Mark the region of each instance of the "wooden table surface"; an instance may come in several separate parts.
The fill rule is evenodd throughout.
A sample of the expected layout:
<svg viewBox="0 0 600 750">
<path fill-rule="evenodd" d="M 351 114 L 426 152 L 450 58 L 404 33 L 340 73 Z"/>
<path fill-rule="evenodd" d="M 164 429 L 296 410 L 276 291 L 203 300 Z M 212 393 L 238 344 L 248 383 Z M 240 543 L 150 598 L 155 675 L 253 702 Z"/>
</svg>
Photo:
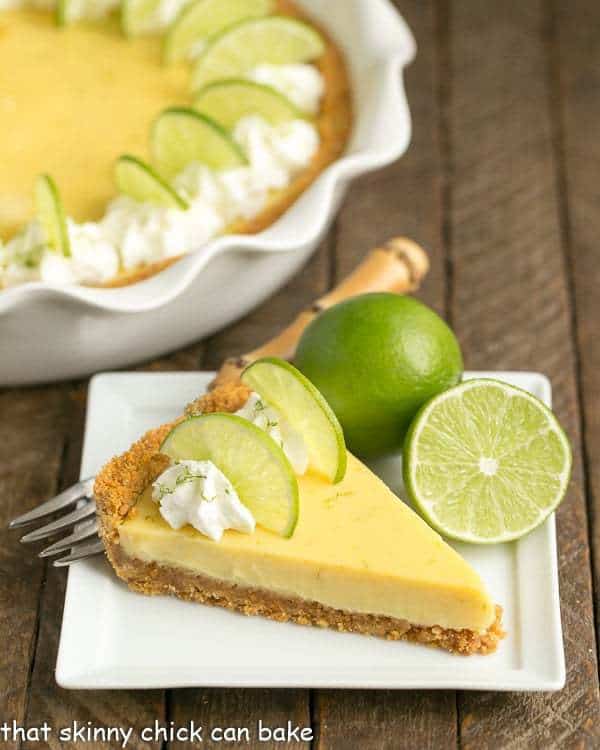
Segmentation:
<svg viewBox="0 0 600 750">
<path fill-rule="evenodd" d="M 225 356 L 247 350 L 275 332 L 308 302 L 353 267 L 369 247 L 399 233 L 413 237 L 431 251 L 432 270 L 419 296 L 446 317 L 460 338 L 468 369 L 528 369 L 545 372 L 552 380 L 556 412 L 568 431 L 575 450 L 574 474 L 568 496 L 558 512 L 559 564 L 567 674 L 566 688 L 553 694 L 402 691 L 254 690 L 199 689 L 143 692 L 72 692 L 56 688 L 54 671 L 66 573 L 49 567 L 18 545 L 17 535 L 0 531 L 0 640 L 4 653 L 0 675 L 0 717 L 33 726 L 46 720 L 56 728 L 75 720 L 103 725 L 149 725 L 155 719 L 240 726 L 262 720 L 274 726 L 291 721 L 314 728 L 316 749 L 374 748 L 600 748 L 600 711 L 595 613 L 600 577 L 600 470 L 597 460 L 600 447 L 600 347 L 595 339 L 600 329 L 600 137 L 600 7 L 596 0 L 397 0 L 419 43 L 418 57 L 407 73 L 408 93 L 414 119 L 414 139 L 406 156 L 396 165 L 356 182 L 331 232 L 307 267 L 283 291 L 243 320 L 206 341 L 146 366 L 151 369 L 188 370 L 215 368 Z M 86 396 L 85 382 L 0 392 L 0 525 L 77 479 Z M 134 738 L 127 747 L 148 746 Z M 283 747 L 255 742 L 250 747 Z"/>
</svg>

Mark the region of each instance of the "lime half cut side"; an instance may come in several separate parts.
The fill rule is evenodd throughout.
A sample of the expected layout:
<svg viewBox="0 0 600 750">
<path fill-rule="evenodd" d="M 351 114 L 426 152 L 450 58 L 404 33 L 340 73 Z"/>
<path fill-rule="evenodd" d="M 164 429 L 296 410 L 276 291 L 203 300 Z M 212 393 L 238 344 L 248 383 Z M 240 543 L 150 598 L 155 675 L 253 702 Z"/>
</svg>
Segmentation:
<svg viewBox="0 0 600 750">
<path fill-rule="evenodd" d="M 151 150 L 153 162 L 161 176 L 166 179 L 172 179 L 188 165 L 193 162 L 204 164 L 213 170 L 223 170 L 243 166 L 248 162 L 240 147 L 218 123 L 192 109 L 182 108 L 172 108 L 164 111 L 154 123 L 151 134 Z"/>
<path fill-rule="evenodd" d="M 141 203 L 145 202 L 170 208 L 185 210 L 189 207 L 184 199 L 148 165 L 138 158 L 124 154 L 117 161 L 115 167 L 115 182 L 120 193 L 128 196 Z"/>
<path fill-rule="evenodd" d="M 520 538 L 541 524 L 563 499 L 570 477 L 572 458 L 569 441 L 551 411 L 535 397 L 520 389 L 495 380 L 477 379 L 461 384 L 434 398 L 423 407 L 411 426 L 404 447 L 404 478 L 408 494 L 425 519 L 445 536 L 462 541 L 481 544 L 505 542 Z"/>
<path fill-rule="evenodd" d="M 37 177 L 35 185 L 35 206 L 36 216 L 42 227 L 47 245 L 52 250 L 66 256 L 70 256 L 70 244 L 64 208 L 55 181 L 48 175 L 44 174 Z"/>
<path fill-rule="evenodd" d="M 304 117 L 302 112 L 285 96 L 271 86 L 241 79 L 228 79 L 209 84 L 199 92 L 194 102 L 195 109 L 216 121 L 229 130 L 233 129 L 237 122 L 243 117 L 250 115 L 258 115 L 273 125 Z"/>
<path fill-rule="evenodd" d="M 242 382 L 256 392 L 269 404 L 275 408 L 302 437 L 307 448 L 310 468 L 335 483 L 342 480 L 346 472 L 347 454 L 342 429 L 333 411 L 323 396 L 311 382 L 293 366 L 286 361 L 274 358 L 263 358 L 248 367 L 242 375 Z"/>
<path fill-rule="evenodd" d="M 265 16 L 272 12 L 275 6 L 274 0 L 197 0 L 183 9 L 175 21 L 171 26 L 165 38 L 163 55 L 165 62 L 171 63 L 191 57 L 201 51 L 201 47 L 209 39 L 228 27 L 243 20 Z"/>
<path fill-rule="evenodd" d="M 286 16 L 270 16 L 262 19 L 245 21 L 227 29 L 213 39 L 197 60 L 192 77 L 192 87 L 195 91 L 216 80 L 239 77 L 259 64 L 288 64 L 309 62 L 321 56 L 325 49 L 325 44 L 320 34 L 311 26 L 299 20 Z"/>
<path fill-rule="evenodd" d="M 161 452 L 175 460 L 211 460 L 232 483 L 241 501 L 250 511 L 258 524 L 284 537 L 292 536 L 298 519 L 299 507 L 299 493 L 297 479 L 288 460 L 279 445 L 264 431 L 247 420 L 231 414 L 214 413 L 189 418 L 176 426 L 166 438 L 161 447 Z"/>
</svg>

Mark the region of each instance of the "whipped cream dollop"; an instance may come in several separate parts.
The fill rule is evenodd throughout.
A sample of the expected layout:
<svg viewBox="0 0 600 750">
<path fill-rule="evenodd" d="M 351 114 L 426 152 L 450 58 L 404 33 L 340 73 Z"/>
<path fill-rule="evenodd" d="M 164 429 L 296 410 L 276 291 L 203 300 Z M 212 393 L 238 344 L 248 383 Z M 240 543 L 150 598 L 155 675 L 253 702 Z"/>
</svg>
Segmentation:
<svg viewBox="0 0 600 750">
<path fill-rule="evenodd" d="M 159 504 L 161 516 L 174 529 L 179 529 L 188 524 L 215 541 L 220 541 L 225 530 L 230 529 L 249 534 L 254 532 L 256 524 L 253 515 L 240 500 L 230 481 L 211 461 L 199 461 L 185 460 L 172 464 L 152 483 L 152 499 Z"/>
<path fill-rule="evenodd" d="M 309 458 L 307 447 L 302 437 L 276 409 L 269 405 L 257 393 L 252 392 L 243 407 L 236 412 L 237 415 L 248 420 L 268 433 L 282 448 L 296 474 L 302 475 L 307 471 Z"/>
</svg>

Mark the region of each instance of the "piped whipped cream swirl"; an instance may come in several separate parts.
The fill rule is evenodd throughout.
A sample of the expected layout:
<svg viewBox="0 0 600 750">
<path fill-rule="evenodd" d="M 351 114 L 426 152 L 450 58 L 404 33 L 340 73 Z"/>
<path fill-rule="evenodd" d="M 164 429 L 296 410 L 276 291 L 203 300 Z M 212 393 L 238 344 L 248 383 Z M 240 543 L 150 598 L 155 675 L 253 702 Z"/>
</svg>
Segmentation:
<svg viewBox="0 0 600 750">
<path fill-rule="evenodd" d="M 220 541 L 225 530 L 230 529 L 249 534 L 255 531 L 255 521 L 253 515 L 241 501 L 231 483 L 211 461 L 199 461 L 185 460 L 173 464 L 156 479 L 152 486 L 152 498 L 159 504 L 161 516 L 174 529 L 179 529 L 188 524 L 215 541 Z"/>
</svg>

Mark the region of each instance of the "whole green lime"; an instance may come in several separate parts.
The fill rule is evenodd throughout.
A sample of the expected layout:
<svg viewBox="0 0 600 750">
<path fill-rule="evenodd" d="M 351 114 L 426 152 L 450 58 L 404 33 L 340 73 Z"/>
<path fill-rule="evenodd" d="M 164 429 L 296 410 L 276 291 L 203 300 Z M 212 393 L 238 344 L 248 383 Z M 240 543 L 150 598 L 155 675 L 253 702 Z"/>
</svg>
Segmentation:
<svg viewBox="0 0 600 750">
<path fill-rule="evenodd" d="M 353 298 L 324 311 L 308 326 L 298 345 L 295 361 L 297 366 L 320 390 L 335 412 L 343 428 L 349 449 L 363 457 L 375 457 L 400 451 L 412 418 L 427 400 L 461 381 L 463 360 L 457 339 L 444 321 L 432 310 L 414 298 L 390 293 L 372 293 Z"/>
</svg>

